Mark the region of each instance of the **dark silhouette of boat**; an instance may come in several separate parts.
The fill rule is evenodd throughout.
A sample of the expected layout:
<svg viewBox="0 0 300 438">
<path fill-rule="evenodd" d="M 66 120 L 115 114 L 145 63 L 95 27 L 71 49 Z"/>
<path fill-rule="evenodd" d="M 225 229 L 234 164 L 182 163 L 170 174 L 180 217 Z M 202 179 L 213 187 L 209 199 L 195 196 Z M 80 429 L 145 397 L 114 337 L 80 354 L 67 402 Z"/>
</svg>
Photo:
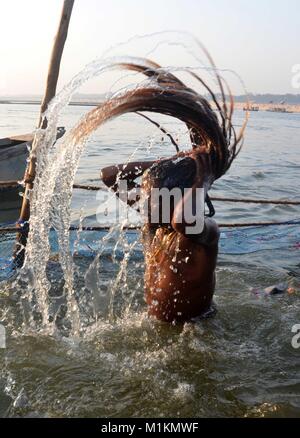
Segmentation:
<svg viewBox="0 0 300 438">
<path fill-rule="evenodd" d="M 3 222 L 3 213 L 8 214 L 11 209 L 20 208 L 20 204 L 22 199 L 19 195 L 19 192 L 22 191 L 22 187 L 17 183 L 23 179 L 32 142 L 34 138 L 34 134 L 27 134 L 8 137 L 0 139 L 0 218 Z M 65 128 L 58 128 L 57 135 L 57 139 L 61 137 L 65 133 Z"/>
<path fill-rule="evenodd" d="M 293 111 L 289 110 L 286 106 L 286 102 L 284 101 L 282 101 L 278 104 L 274 104 L 273 101 L 270 101 L 269 103 L 271 106 L 265 110 L 269 112 L 284 113 L 293 113 Z"/>
<path fill-rule="evenodd" d="M 257 105 L 247 105 L 243 107 L 243 110 L 246 111 L 251 111 L 258 112 L 259 110 L 259 106 Z"/>
</svg>

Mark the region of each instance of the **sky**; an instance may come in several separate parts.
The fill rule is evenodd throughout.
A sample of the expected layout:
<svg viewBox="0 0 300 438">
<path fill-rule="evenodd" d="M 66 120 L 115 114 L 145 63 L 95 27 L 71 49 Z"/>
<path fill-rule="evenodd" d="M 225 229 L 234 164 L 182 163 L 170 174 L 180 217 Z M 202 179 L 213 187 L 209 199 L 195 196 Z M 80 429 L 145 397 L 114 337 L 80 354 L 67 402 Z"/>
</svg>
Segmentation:
<svg viewBox="0 0 300 438">
<path fill-rule="evenodd" d="M 234 69 L 243 79 L 249 92 L 258 93 L 300 93 L 300 89 L 292 88 L 292 67 L 300 63 L 300 0 L 117 0 L 75 0 L 68 37 L 62 61 L 59 88 L 65 84 L 88 63 L 97 58 L 108 48 L 137 35 L 150 34 L 167 30 L 186 31 L 190 32 L 206 46 L 220 69 Z M 0 0 L 1 25 L 0 30 L 0 95 L 43 94 L 53 39 L 56 32 L 63 0 Z M 173 49 L 165 48 L 160 55 L 159 61 L 164 62 L 163 55 L 168 55 L 167 65 L 188 63 L 182 51 L 177 56 Z M 97 93 L 106 91 L 108 77 L 104 77 L 99 81 L 92 81 L 79 91 L 89 93 Z M 148 46 L 143 47 L 143 40 L 126 47 L 125 55 L 146 55 Z M 176 32 L 171 36 L 176 41 Z"/>
</svg>

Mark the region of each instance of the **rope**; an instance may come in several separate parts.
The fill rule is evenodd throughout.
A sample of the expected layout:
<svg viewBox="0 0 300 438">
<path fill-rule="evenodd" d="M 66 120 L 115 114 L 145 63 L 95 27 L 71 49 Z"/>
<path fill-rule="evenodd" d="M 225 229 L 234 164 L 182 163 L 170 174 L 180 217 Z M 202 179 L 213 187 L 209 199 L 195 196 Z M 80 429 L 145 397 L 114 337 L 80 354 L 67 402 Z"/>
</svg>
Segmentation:
<svg viewBox="0 0 300 438">
<path fill-rule="evenodd" d="M 251 203 L 264 204 L 285 205 L 300 205 L 300 201 L 286 200 L 279 200 L 275 199 L 271 200 L 261 199 L 255 199 L 247 198 L 249 199 L 241 198 L 232 198 L 214 197 L 209 198 L 214 201 L 234 202 L 241 203 Z"/>
<path fill-rule="evenodd" d="M 2 181 L 4 182 L 0 182 L 0 190 L 3 189 L 7 189 L 16 188 L 20 186 L 21 184 L 17 181 Z"/>
<path fill-rule="evenodd" d="M 265 199 L 243 198 L 234 198 L 220 197 L 214 196 L 209 198 L 213 201 L 233 202 L 240 203 L 250 203 L 263 204 L 286 205 L 300 205 L 300 201 L 296 200 Z M 99 190 L 105 191 L 109 190 L 105 187 L 101 187 L 93 185 L 74 184 L 72 189 L 80 189 L 90 191 L 97 191 Z M 0 188 L 13 188 L 17 187 L 21 185 L 18 181 L 6 181 L 4 182 L 0 182 Z"/>
<path fill-rule="evenodd" d="M 103 187 L 94 186 L 92 185 L 88 185 L 74 184 L 73 187 L 73 189 L 81 189 L 91 191 L 95 191 L 102 190 L 107 191 L 107 188 Z"/>
<path fill-rule="evenodd" d="M 220 223 L 219 226 L 221 228 L 229 228 L 248 227 L 271 226 L 291 225 L 295 225 L 300 224 L 300 220 L 298 221 L 294 221 L 290 220 L 292 221 L 278 222 L 266 222 L 232 223 Z M 85 231 L 107 231 L 112 227 L 108 226 L 83 227 L 70 226 L 70 231 L 76 231 L 80 230 Z M 126 226 L 122 228 L 125 230 L 137 230 L 141 228 L 140 226 Z"/>
<path fill-rule="evenodd" d="M 91 191 L 95 191 L 102 190 L 106 191 L 109 190 L 105 187 L 101 187 L 92 185 L 88 185 L 74 184 L 73 187 L 73 189 L 81 189 Z M 1 182 L 0 183 L 0 190 L 3 189 L 17 188 L 18 187 L 23 185 L 23 182 L 15 181 L 3 181 Z"/>
<path fill-rule="evenodd" d="M 21 233 L 21 230 L 16 227 L 4 227 L 0 228 L 0 234 L 11 233 L 15 232 L 19 232 L 20 231 Z"/>
<path fill-rule="evenodd" d="M 291 221 L 277 222 L 263 222 L 235 223 L 219 224 L 220 229 L 221 228 L 229 228 L 248 227 L 255 227 L 274 226 L 291 225 L 295 225 L 300 224 L 300 221 L 296 221 L 290 220 Z"/>
<path fill-rule="evenodd" d="M 220 223 L 219 226 L 221 228 L 234 228 L 253 227 L 276 226 L 282 226 L 284 225 L 289 226 L 296 225 L 300 224 L 300 220 L 295 221 L 291 220 L 290 221 L 278 222 L 258 222 L 236 223 Z M 84 227 L 72 226 L 68 229 L 71 231 L 109 231 L 111 227 L 109 226 L 90 226 Z M 0 234 L 10 233 L 17 232 L 22 232 L 22 228 L 18 228 L 13 226 L 11 227 L 4 227 L 0 228 Z M 125 226 L 121 229 L 128 231 L 133 230 L 138 230 L 142 227 L 138 226 Z"/>
</svg>

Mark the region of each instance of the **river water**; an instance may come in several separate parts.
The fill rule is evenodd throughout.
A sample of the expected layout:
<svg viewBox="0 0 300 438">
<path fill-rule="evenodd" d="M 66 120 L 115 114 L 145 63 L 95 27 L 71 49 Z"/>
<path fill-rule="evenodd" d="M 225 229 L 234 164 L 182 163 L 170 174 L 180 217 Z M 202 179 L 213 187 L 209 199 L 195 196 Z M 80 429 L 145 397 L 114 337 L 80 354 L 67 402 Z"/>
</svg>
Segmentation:
<svg viewBox="0 0 300 438">
<path fill-rule="evenodd" d="M 126 282 L 121 276 L 116 284 L 114 318 L 108 318 L 110 290 L 122 267 L 121 255 L 111 256 L 115 241 L 109 241 L 94 270 L 101 272 L 99 278 L 90 270 L 84 284 L 83 279 L 94 256 L 93 247 L 103 239 L 104 233 L 84 233 L 76 262 L 75 284 L 78 297 L 83 291 L 82 308 L 86 310 L 86 319 L 94 321 L 80 338 L 18 330 L 18 315 L 14 312 L 23 290 L 16 290 L 10 281 L 0 283 L 0 320 L 7 326 L 6 349 L 0 349 L 0 416 L 115 417 L 119 416 L 166 417 L 300 416 L 300 350 L 292 347 L 292 327 L 300 322 L 299 286 L 300 276 L 300 246 L 299 225 L 281 227 L 222 230 L 215 299 L 219 311 L 214 318 L 177 326 L 168 325 L 148 318 L 143 297 L 143 258 L 140 245 L 133 246 L 126 268 Z M 260 112 L 251 114 L 243 150 L 226 176 L 215 183 L 212 193 L 219 196 L 299 199 L 299 150 L 300 114 L 280 114 Z M 98 184 L 100 167 L 126 160 L 139 147 L 133 159 L 173 155 L 175 148 L 154 128 L 136 115 L 127 115 L 107 124 L 93 135 L 80 161 L 76 182 Z M 300 207 L 225 203 L 215 202 L 216 220 L 222 222 L 282 221 L 300 218 Z M 32 131 L 37 119 L 38 107 L 31 105 L 0 105 L 0 137 Z M 74 190 L 72 218 L 75 224 L 83 213 L 85 225 L 109 222 L 110 217 L 94 213 L 103 201 L 103 194 Z M 83 107 L 67 107 L 60 124 L 70 128 L 87 109 Z M 49 275 L 52 280 L 53 295 L 62 288 L 59 268 L 54 254 L 49 267 Z M 287 283 L 294 292 L 271 296 L 260 292 L 263 288 L 280 283 Z M 154 116 L 171 132 L 178 130 L 178 123 L 170 118 Z M 1 257 L 8 257 L 9 247 L 2 242 Z M 96 317 L 89 314 L 91 300 L 98 310 Z M 131 232 L 126 245 L 138 239 L 138 233 Z M 241 125 L 244 113 L 236 111 L 236 124 Z M 186 137 L 182 127 L 179 136 L 180 145 L 185 143 Z M 16 211 L 10 211 L 6 218 L 11 221 L 18 216 Z"/>
</svg>

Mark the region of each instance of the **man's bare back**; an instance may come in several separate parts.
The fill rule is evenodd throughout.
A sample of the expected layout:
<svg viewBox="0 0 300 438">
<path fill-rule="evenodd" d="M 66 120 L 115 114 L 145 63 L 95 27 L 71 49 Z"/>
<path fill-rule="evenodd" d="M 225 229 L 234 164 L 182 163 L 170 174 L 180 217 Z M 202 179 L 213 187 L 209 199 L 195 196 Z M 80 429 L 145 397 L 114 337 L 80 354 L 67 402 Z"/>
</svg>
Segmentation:
<svg viewBox="0 0 300 438">
<path fill-rule="evenodd" d="M 210 219 L 206 219 L 206 226 L 211 228 L 209 241 L 201 244 L 201 238 L 197 242 L 197 237 L 189 238 L 176 231 L 171 231 L 164 228 L 158 228 L 151 243 L 145 245 L 145 257 L 146 261 L 145 276 L 145 293 L 148 306 L 148 312 L 159 319 L 170 322 L 177 321 L 185 321 L 202 314 L 210 309 L 215 286 L 215 271 L 218 249 L 219 232 L 216 223 Z"/>
</svg>

